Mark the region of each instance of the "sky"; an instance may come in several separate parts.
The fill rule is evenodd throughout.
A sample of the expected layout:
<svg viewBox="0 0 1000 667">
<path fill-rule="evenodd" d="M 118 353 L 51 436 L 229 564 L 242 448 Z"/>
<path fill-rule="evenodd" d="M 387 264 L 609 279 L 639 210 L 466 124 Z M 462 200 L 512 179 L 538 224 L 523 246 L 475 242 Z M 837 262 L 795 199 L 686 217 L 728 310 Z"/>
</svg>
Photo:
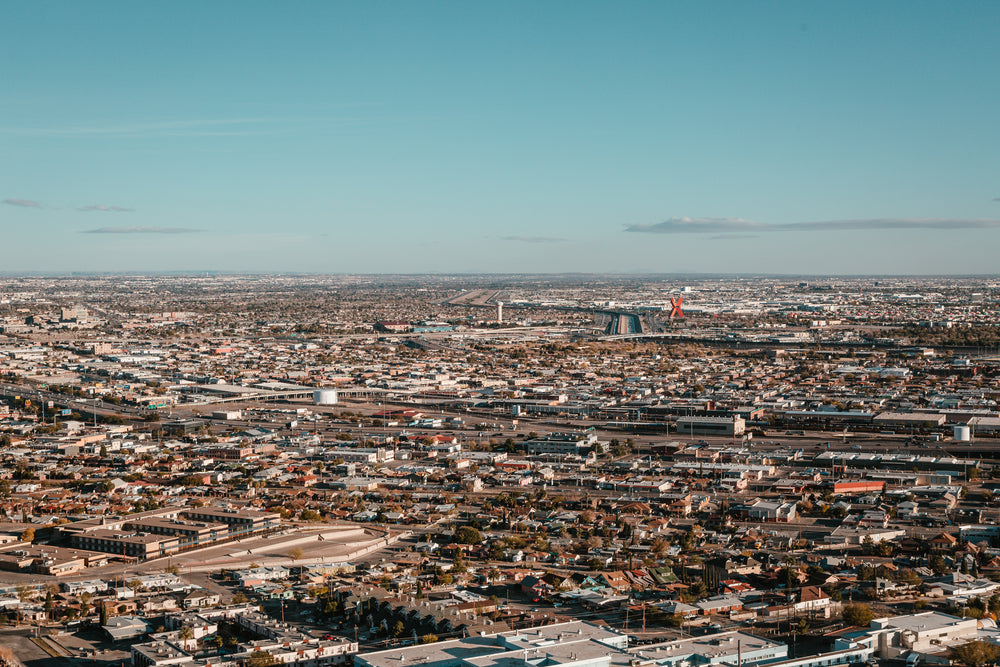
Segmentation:
<svg viewBox="0 0 1000 667">
<path fill-rule="evenodd" d="M 346 273 L 466 273 L 1000 274 L 1000 85 L 1000 2 L 990 1 L 686 2 L 493 1 L 95 2 L 0 1 L 4 27 L 0 56 L 0 273 L 204 271 Z"/>
</svg>

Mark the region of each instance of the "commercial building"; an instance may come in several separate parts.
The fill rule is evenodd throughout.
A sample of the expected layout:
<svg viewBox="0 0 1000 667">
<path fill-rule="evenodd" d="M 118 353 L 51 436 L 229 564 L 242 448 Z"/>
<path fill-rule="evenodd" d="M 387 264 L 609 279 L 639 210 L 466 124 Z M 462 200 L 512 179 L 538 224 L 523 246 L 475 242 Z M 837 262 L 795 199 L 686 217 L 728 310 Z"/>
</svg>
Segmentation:
<svg viewBox="0 0 1000 667">
<path fill-rule="evenodd" d="M 685 416 L 677 418 L 677 434 L 695 434 L 734 437 L 743 435 L 745 431 L 746 421 L 739 416 L 725 417 Z"/>
<path fill-rule="evenodd" d="M 169 555 L 187 549 L 206 546 L 230 539 L 265 532 L 280 525 L 280 514 L 247 509 L 202 507 L 192 509 L 173 507 L 116 517 L 100 517 L 60 526 L 60 533 L 69 539 L 71 546 L 78 549 L 108 553 L 141 560 Z"/>
<path fill-rule="evenodd" d="M 626 652 L 628 637 L 610 629 L 580 621 L 574 621 L 535 628 L 433 643 L 359 654 L 355 658 L 355 667 L 395 667 L 408 664 L 417 664 L 423 667 L 525 667 L 538 664 L 572 667 L 609 667 L 613 665 L 628 666 L 634 658 Z"/>
<path fill-rule="evenodd" d="M 764 664 L 784 659 L 788 656 L 788 648 L 786 644 L 738 631 L 733 631 L 686 639 L 676 640 L 632 649 L 628 652 L 638 658 L 641 664 L 663 667 L 687 667 L 691 665 L 714 665 L 718 664 L 750 666 Z"/>
<path fill-rule="evenodd" d="M 597 441 L 597 436 L 593 433 L 582 434 L 572 433 L 551 433 L 524 441 L 523 446 L 528 454 L 572 454 L 582 456 L 586 456 Z"/>
<path fill-rule="evenodd" d="M 932 428 L 943 426 L 946 421 L 946 416 L 942 414 L 928 413 L 905 413 L 887 412 L 875 416 L 873 422 L 878 427 L 909 428 Z"/>
</svg>

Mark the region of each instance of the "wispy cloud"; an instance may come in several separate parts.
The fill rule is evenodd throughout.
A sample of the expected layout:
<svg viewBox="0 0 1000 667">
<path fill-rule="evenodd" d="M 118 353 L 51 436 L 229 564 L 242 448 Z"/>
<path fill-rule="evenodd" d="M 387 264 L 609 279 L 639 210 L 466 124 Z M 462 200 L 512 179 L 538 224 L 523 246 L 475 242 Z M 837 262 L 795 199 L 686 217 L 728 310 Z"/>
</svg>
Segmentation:
<svg viewBox="0 0 1000 667">
<path fill-rule="evenodd" d="M 662 222 L 649 225 L 641 224 L 633 224 L 626 227 L 626 231 L 633 232 L 660 233 L 720 233 L 757 231 L 761 226 L 758 222 L 738 218 L 719 218 L 707 217 L 697 218 L 682 217 L 678 218 L 670 218 Z"/>
<path fill-rule="evenodd" d="M 132 226 L 130 227 L 103 227 L 95 229 L 82 231 L 81 233 L 92 234 L 177 234 L 198 233 L 204 230 L 176 227 L 150 227 Z"/>
<path fill-rule="evenodd" d="M 524 236 L 514 235 L 501 237 L 501 240 L 528 243 L 558 243 L 567 241 L 567 239 L 558 237 L 534 236 Z"/>
<path fill-rule="evenodd" d="M 39 202 L 30 200 L 10 198 L 3 200 L 3 203 L 9 205 L 23 207 L 35 208 L 39 208 L 40 206 Z"/>
<path fill-rule="evenodd" d="M 133 212 L 134 209 L 117 206 L 95 205 L 81 207 L 79 211 L 90 212 L 94 211 L 101 212 Z"/>
<path fill-rule="evenodd" d="M 747 239 L 758 238 L 758 235 L 754 234 L 728 233 L 723 234 L 719 234 L 709 237 L 714 240 L 738 240 Z"/>
<path fill-rule="evenodd" d="M 672 218 L 659 223 L 626 225 L 625 231 L 632 232 L 661 234 L 706 233 L 720 234 L 774 232 L 897 230 L 937 230 L 982 229 L 1000 227 L 1000 220 L 967 218 L 886 218 L 835 220 L 774 224 L 736 218 Z"/>
</svg>

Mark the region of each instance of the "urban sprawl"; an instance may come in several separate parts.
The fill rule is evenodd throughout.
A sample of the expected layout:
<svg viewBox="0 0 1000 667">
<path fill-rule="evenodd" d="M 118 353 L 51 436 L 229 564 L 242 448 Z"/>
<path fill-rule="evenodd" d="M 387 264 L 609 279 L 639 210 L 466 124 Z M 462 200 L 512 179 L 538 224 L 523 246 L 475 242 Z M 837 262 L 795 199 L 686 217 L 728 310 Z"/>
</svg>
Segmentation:
<svg viewBox="0 0 1000 667">
<path fill-rule="evenodd" d="M 1000 659 L 1000 281 L 989 278 L 858 278 L 581 276 L 204 276 L 0 277 L 0 658 L 9 664 L 228 667 L 351 665 L 358 667 L 827 667 L 833 665 L 986 665 Z"/>
</svg>

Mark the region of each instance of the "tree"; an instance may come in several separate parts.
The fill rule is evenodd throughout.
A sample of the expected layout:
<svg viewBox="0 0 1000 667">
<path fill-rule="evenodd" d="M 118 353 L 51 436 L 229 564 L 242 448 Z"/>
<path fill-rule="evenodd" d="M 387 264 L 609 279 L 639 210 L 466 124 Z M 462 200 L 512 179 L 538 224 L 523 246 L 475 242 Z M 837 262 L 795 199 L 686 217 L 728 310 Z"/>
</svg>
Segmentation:
<svg viewBox="0 0 1000 667">
<path fill-rule="evenodd" d="M 462 526 L 455 530 L 455 541 L 461 544 L 480 544 L 483 540 L 481 533 L 476 529 L 470 526 Z"/>
<path fill-rule="evenodd" d="M 949 657 L 967 667 L 979 667 L 983 665 L 993 663 L 1000 659 L 1000 647 L 984 641 L 977 640 L 960 645 L 951 649 L 949 653 Z"/>
<path fill-rule="evenodd" d="M 948 569 L 943 557 L 939 554 L 935 554 L 929 558 L 928 565 L 938 575 L 947 573 Z"/>
<path fill-rule="evenodd" d="M 392 627 L 391 633 L 393 637 L 400 637 L 404 634 L 405 630 L 405 626 L 403 622 L 399 620 L 396 620 Z"/>
<path fill-rule="evenodd" d="M 842 617 L 846 625 L 868 627 L 874 617 L 874 613 L 868 605 L 864 604 L 853 604 L 845 607 L 842 613 Z"/>
<path fill-rule="evenodd" d="M 433 634 L 426 634 L 420 637 L 420 643 L 425 644 L 437 642 L 439 639 L 437 635 Z"/>
<path fill-rule="evenodd" d="M 23 531 L 20 537 L 21 540 L 27 542 L 32 542 L 35 537 L 35 528 L 28 528 Z"/>
<path fill-rule="evenodd" d="M 304 551 L 299 547 L 294 547 L 288 551 L 288 556 L 293 562 L 301 558 L 302 558 Z"/>
<path fill-rule="evenodd" d="M 80 597 L 80 615 L 85 617 L 89 615 L 90 609 L 90 604 L 93 597 L 91 593 L 85 591 Z"/>
<path fill-rule="evenodd" d="M 190 626 L 184 625 L 179 630 L 178 635 L 180 639 L 186 641 L 194 638 L 194 632 Z"/>
</svg>

